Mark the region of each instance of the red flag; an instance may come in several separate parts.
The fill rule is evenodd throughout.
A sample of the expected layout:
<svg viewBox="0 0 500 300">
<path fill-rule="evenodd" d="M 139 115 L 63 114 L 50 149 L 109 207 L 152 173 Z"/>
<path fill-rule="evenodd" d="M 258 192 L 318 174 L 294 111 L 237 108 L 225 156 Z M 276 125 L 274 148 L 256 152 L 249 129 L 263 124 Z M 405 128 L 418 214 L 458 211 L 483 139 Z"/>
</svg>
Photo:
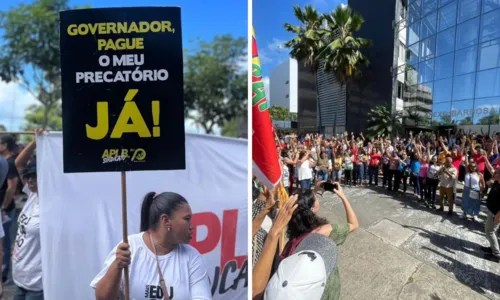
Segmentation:
<svg viewBox="0 0 500 300">
<path fill-rule="evenodd" d="M 253 172 L 262 183 L 269 188 L 272 188 L 280 182 L 281 176 L 281 170 L 278 158 L 272 124 L 268 108 L 268 102 L 266 98 L 264 84 L 262 80 L 262 74 L 254 32 L 252 28 L 252 127 L 253 131 L 252 138 L 252 150 Z"/>
</svg>

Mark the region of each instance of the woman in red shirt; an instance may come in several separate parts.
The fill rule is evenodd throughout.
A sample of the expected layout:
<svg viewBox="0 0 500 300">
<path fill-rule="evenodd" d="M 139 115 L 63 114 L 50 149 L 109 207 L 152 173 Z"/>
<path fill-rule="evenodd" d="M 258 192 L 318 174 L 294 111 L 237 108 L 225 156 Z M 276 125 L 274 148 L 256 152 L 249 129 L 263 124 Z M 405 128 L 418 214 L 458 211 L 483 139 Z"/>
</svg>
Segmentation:
<svg viewBox="0 0 500 300">
<path fill-rule="evenodd" d="M 372 179 L 374 176 L 374 180 L 375 186 L 378 186 L 378 175 L 381 156 L 377 148 L 371 148 L 370 155 L 369 153 L 370 159 L 368 172 L 369 176 L 369 184 L 371 187 L 372 183 Z"/>
</svg>

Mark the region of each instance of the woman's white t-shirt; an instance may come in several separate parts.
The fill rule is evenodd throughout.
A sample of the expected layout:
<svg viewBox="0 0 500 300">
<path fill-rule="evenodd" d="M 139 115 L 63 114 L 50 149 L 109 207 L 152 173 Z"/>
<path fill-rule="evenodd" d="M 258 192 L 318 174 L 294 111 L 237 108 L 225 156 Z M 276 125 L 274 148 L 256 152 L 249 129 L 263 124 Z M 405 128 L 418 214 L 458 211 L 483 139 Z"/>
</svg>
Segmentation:
<svg viewBox="0 0 500 300">
<path fill-rule="evenodd" d="M 27 186 L 22 190 L 29 196 L 18 218 L 18 227 L 12 257 L 13 271 L 13 280 L 16 285 L 30 291 L 43 291 L 42 276 L 41 247 L 40 242 L 40 210 L 38 194 L 31 192 Z"/>
<path fill-rule="evenodd" d="M 158 256 L 159 264 L 161 268 L 170 299 L 186 300 L 190 299 L 203 300 L 212 299 L 211 294 L 211 288 L 206 267 L 202 258 L 198 251 L 193 247 L 187 244 L 180 244 L 172 251 L 166 255 Z M 163 300 L 163 295 L 160 284 L 155 255 L 145 244 L 143 238 L 144 232 L 129 236 L 129 243 L 131 254 L 131 265 L 129 266 L 130 300 L 154 300 L 159 299 Z M 109 254 L 104 264 L 104 267 L 94 279 L 91 283 L 91 287 L 95 288 L 100 280 L 104 277 L 110 266 L 115 261 L 117 245 Z M 123 292 L 123 278 L 121 285 Z"/>
<path fill-rule="evenodd" d="M 310 166 L 310 162 L 309 160 L 305 160 L 300 166 L 298 170 L 298 173 L 299 181 L 303 180 L 312 179 L 312 170 Z"/>
</svg>

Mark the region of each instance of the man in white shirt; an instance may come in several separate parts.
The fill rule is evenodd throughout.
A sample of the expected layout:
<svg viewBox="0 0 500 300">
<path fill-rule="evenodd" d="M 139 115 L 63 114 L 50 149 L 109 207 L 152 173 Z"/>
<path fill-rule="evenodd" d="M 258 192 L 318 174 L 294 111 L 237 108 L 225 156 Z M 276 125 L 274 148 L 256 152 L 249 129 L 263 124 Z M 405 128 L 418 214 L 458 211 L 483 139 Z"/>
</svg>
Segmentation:
<svg viewBox="0 0 500 300">
<path fill-rule="evenodd" d="M 448 202 L 449 212 L 448 210 L 448 215 L 452 215 L 453 211 L 454 199 L 454 190 L 456 183 L 458 171 L 452 164 L 452 157 L 447 157 L 444 166 L 438 171 L 439 185 L 439 194 L 440 206 L 439 211 L 444 211 L 444 196 L 446 195 Z"/>
</svg>

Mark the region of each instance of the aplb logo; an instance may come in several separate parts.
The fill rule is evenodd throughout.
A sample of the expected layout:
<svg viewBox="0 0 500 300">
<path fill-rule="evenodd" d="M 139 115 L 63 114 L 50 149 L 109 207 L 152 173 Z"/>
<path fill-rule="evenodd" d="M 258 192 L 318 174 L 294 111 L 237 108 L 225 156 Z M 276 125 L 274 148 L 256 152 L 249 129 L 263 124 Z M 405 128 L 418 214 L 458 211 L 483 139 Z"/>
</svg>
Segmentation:
<svg viewBox="0 0 500 300">
<path fill-rule="evenodd" d="M 132 162 L 145 162 L 146 155 L 146 151 L 140 147 L 136 149 L 105 149 L 103 155 L 102 154 L 103 164 L 107 163 L 123 161 L 128 159 Z"/>
</svg>

